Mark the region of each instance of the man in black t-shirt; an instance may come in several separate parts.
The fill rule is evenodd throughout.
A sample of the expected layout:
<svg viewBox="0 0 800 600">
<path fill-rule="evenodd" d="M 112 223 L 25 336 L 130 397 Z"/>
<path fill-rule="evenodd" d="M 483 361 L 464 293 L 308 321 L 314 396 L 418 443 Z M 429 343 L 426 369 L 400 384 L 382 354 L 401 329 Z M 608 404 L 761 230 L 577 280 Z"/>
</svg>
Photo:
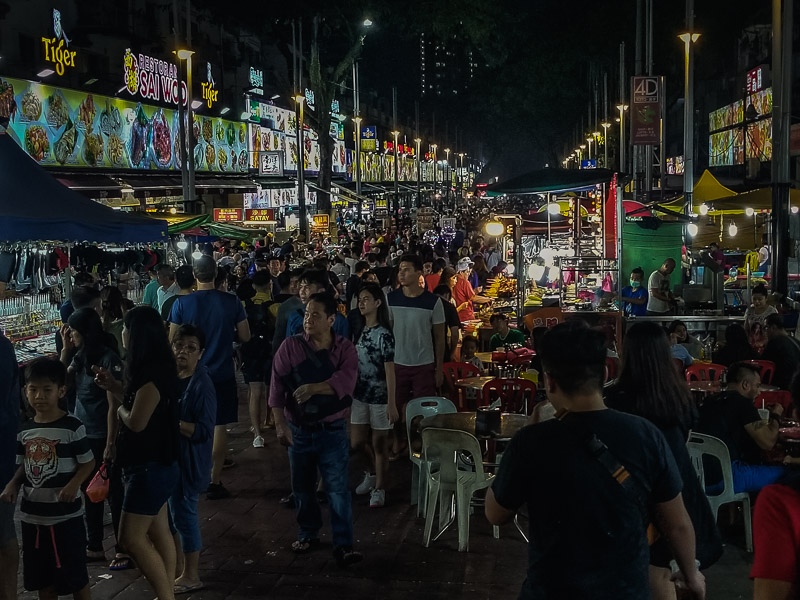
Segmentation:
<svg viewBox="0 0 800 600">
<path fill-rule="evenodd" d="M 443 284 L 434 288 L 433 293 L 441 298 L 444 310 L 445 318 L 445 332 L 446 336 L 445 343 L 445 362 L 453 360 L 453 354 L 460 341 L 461 335 L 461 322 L 455 307 L 451 301 L 451 290 L 447 285 Z"/>
<path fill-rule="evenodd" d="M 784 327 L 782 314 L 772 314 L 765 319 L 765 331 L 768 338 L 768 342 L 760 359 L 774 362 L 776 366 L 771 384 L 783 390 L 788 390 L 794 376 L 800 366 L 800 342 L 788 334 Z"/>
<path fill-rule="evenodd" d="M 669 543 L 681 571 L 680 576 L 695 598 L 705 598 L 705 580 L 696 568 L 694 531 L 681 497 L 683 483 L 663 435 L 649 421 L 605 408 L 602 395 L 606 356 L 604 336 L 577 320 L 556 326 L 544 336 L 540 347 L 547 395 L 560 417 L 524 428 L 509 443 L 492 487 L 487 492 L 485 513 L 492 524 L 509 522 L 522 504 L 527 504 L 530 521 L 529 568 L 520 598 L 527 600 L 638 600 L 649 597 L 648 571 L 649 555 L 646 533 L 651 514 Z"/>
<path fill-rule="evenodd" d="M 777 442 L 780 417 L 783 411 L 782 405 L 769 406 L 770 414 L 768 421 L 762 419 L 754 402 L 760 391 L 761 380 L 758 367 L 744 362 L 732 364 L 728 369 L 728 386 L 725 392 L 707 399 L 699 409 L 700 418 L 695 431 L 716 437 L 725 443 L 729 450 L 733 480 L 734 492 L 757 492 L 765 486 L 774 482 L 784 474 L 784 467 L 773 465 L 761 465 L 761 450 L 771 450 Z M 722 474 L 718 460 L 709 458 L 704 461 L 704 472 L 708 493 L 721 493 Z"/>
</svg>

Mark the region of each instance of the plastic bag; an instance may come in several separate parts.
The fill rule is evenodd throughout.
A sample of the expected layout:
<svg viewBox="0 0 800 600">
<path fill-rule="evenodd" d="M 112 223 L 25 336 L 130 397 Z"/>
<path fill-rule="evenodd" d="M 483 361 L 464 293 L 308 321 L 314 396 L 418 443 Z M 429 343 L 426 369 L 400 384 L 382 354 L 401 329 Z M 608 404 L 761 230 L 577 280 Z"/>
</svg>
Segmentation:
<svg viewBox="0 0 800 600">
<path fill-rule="evenodd" d="M 87 487 L 86 494 L 91 502 L 96 503 L 102 502 L 107 498 L 110 485 L 105 463 L 102 463 L 97 472 Z"/>
</svg>

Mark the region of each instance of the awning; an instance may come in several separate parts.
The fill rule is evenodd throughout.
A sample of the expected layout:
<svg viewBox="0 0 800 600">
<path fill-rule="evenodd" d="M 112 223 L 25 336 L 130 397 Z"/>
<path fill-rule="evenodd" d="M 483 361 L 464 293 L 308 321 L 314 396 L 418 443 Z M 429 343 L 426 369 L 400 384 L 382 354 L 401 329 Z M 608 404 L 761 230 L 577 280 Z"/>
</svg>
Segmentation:
<svg viewBox="0 0 800 600">
<path fill-rule="evenodd" d="M 702 204 L 714 201 L 718 199 L 737 195 L 734 191 L 721 184 L 710 171 L 705 170 L 694 186 L 692 196 L 693 208 L 698 207 Z M 675 209 L 682 208 L 685 203 L 684 196 L 682 195 L 672 201 L 663 205 Z"/>
<path fill-rule="evenodd" d="M 123 188 L 130 188 L 134 193 L 148 191 L 172 191 L 178 196 L 182 190 L 182 182 L 180 176 L 154 175 L 126 175 L 119 176 L 123 184 Z"/>
<path fill-rule="evenodd" d="M 613 171 L 606 169 L 563 169 L 547 168 L 528 173 L 509 180 L 505 182 L 501 182 L 490 185 L 484 189 L 488 192 L 516 195 L 536 193 L 562 192 L 588 189 L 598 184 L 610 182 L 614 175 Z"/>
<path fill-rule="evenodd" d="M 110 177 L 101 174 L 87 173 L 69 173 L 63 174 L 55 172 L 54 174 L 57 181 L 71 189 L 80 192 L 89 197 L 96 197 L 100 195 L 117 197 L 121 197 L 122 193 L 122 185 L 118 182 Z"/>
<path fill-rule="evenodd" d="M 201 176 L 197 176 L 195 182 L 195 189 L 225 189 L 229 190 L 233 189 L 241 191 L 257 191 L 257 185 L 253 180 L 241 178 L 207 177 Z"/>
</svg>

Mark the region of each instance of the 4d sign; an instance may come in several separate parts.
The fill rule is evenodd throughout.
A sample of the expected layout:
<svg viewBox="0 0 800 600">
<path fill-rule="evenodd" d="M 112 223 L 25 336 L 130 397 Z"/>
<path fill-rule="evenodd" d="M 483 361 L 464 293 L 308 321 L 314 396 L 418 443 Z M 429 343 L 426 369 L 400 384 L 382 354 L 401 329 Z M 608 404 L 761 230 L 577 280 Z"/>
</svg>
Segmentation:
<svg viewBox="0 0 800 600">
<path fill-rule="evenodd" d="M 45 60 L 54 64 L 56 73 L 60 76 L 64 75 L 66 67 L 75 67 L 75 60 L 76 52 L 68 50 L 70 41 L 63 30 L 61 22 L 61 13 L 57 9 L 53 9 L 53 27 L 55 36 L 51 38 L 45 37 L 41 38 L 43 44 L 45 56 Z"/>
<path fill-rule="evenodd" d="M 202 83 L 201 84 L 202 99 L 205 100 L 208 108 L 212 108 L 213 105 L 218 102 L 218 90 L 214 89 L 215 84 L 211 70 L 211 63 L 207 62 L 207 81 Z"/>
</svg>

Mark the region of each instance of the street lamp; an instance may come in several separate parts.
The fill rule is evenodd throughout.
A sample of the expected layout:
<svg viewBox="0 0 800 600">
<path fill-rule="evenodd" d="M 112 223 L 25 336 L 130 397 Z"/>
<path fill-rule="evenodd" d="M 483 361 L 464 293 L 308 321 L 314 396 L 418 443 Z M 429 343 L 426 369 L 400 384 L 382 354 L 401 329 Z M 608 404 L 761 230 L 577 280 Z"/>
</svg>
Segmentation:
<svg viewBox="0 0 800 600">
<path fill-rule="evenodd" d="M 582 144 L 579 146 L 580 150 L 580 155 L 581 161 L 583 158 L 583 151 L 587 148 L 585 144 Z"/>
<path fill-rule="evenodd" d="M 179 113 L 179 134 L 186 143 L 181 145 L 181 156 L 182 172 L 184 201 L 193 201 L 195 197 L 195 183 L 194 179 L 195 167 L 192 134 L 193 136 L 192 85 L 192 59 L 193 51 L 186 49 L 179 49 L 173 53 L 182 61 L 186 61 L 187 77 L 186 107 L 187 115 L 186 123 Z M 181 102 L 178 107 L 183 107 Z"/>
<path fill-rule="evenodd" d="M 684 83 L 684 173 L 683 177 L 684 187 L 684 198 L 689 211 L 691 210 L 693 198 L 694 176 L 694 114 L 693 49 L 693 45 L 699 38 L 701 34 L 688 32 L 677 36 L 684 42 L 685 58 Z M 687 17 L 690 28 L 693 23 L 693 15 L 689 15 L 689 9 L 687 4 Z"/>
<path fill-rule="evenodd" d="M 619 160 L 619 171 L 624 172 L 626 166 L 625 157 L 625 151 L 624 122 L 625 121 L 624 116 L 625 112 L 630 107 L 626 104 L 622 103 L 617 105 L 617 109 L 619 110 L 620 114 L 619 120 L 620 124 L 620 130 L 619 143 L 620 147 Z"/>
<path fill-rule="evenodd" d="M 394 199 L 393 206 L 395 217 L 396 226 L 399 232 L 400 227 L 399 218 L 399 197 L 398 174 L 398 137 L 400 132 L 396 130 L 390 133 L 392 133 L 394 140 L 393 150 L 394 158 L 393 177 L 394 175 Z"/>
<path fill-rule="evenodd" d="M 437 145 L 434 143 L 431 147 L 433 151 L 434 173 L 434 199 L 437 193 L 438 178 L 437 167 Z"/>
<path fill-rule="evenodd" d="M 463 153 L 459 153 L 460 161 L 461 161 L 460 168 L 458 173 L 459 189 L 459 198 L 463 200 L 463 188 L 464 190 L 463 181 L 464 174 L 463 171 L 463 161 L 465 154 Z"/>
<path fill-rule="evenodd" d="M 360 159 L 361 149 L 361 124 L 362 120 L 360 116 L 355 116 L 353 120 L 356 138 L 356 159 L 355 172 L 356 194 L 358 198 L 358 206 L 357 210 L 358 220 L 360 221 L 362 217 L 361 181 L 361 163 Z"/>
<path fill-rule="evenodd" d="M 451 174 L 449 162 L 450 148 L 445 148 L 446 155 L 446 159 L 447 165 L 444 172 L 443 177 L 443 184 L 445 178 L 447 179 L 446 194 L 446 200 L 449 205 L 449 198 L 451 183 Z"/>
<path fill-rule="evenodd" d="M 305 193 L 305 175 L 304 171 L 305 167 L 304 134 L 304 105 L 305 97 L 299 93 L 295 98 L 297 119 L 297 135 L 298 157 L 297 173 L 298 179 L 298 191 L 299 217 L 300 221 L 299 230 L 300 235 L 304 236 L 306 243 L 309 239 L 307 229 L 308 226 Z"/>
<path fill-rule="evenodd" d="M 421 159 L 420 154 L 421 138 L 415 138 L 416 150 L 417 176 L 417 193 L 416 204 L 417 208 L 421 208 Z"/>
<path fill-rule="evenodd" d="M 588 137 L 586 138 L 588 145 L 588 150 L 587 159 L 591 161 L 592 155 L 591 157 L 592 145 L 594 138 L 592 137 Z"/>
<path fill-rule="evenodd" d="M 357 214 L 359 222 L 362 217 L 362 207 L 361 190 L 360 145 L 361 130 L 360 105 L 360 88 L 359 81 L 358 56 L 353 59 L 352 67 L 354 103 L 354 123 L 356 123 L 357 132 L 356 137 L 356 193 L 358 197 Z M 372 27 L 374 23 L 371 19 L 365 18 L 361 24 L 362 33 L 359 39 L 362 47 L 366 37 L 366 30 Z"/>
<path fill-rule="evenodd" d="M 604 145 L 604 168 L 608 168 L 608 128 L 612 125 L 608 122 L 604 122 L 600 125 L 602 125 L 604 131 L 603 135 Z"/>
</svg>

